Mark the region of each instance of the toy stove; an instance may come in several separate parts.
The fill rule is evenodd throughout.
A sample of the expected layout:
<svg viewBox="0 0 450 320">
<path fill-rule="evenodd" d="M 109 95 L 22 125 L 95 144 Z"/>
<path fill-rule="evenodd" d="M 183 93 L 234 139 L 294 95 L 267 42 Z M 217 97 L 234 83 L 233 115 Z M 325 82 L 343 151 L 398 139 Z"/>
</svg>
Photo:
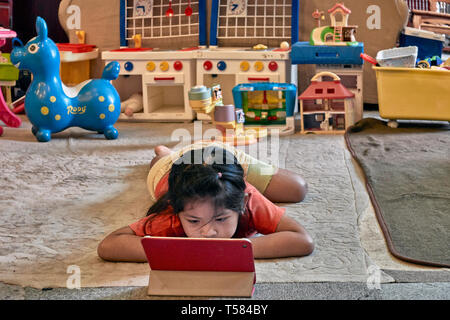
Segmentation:
<svg viewBox="0 0 450 320">
<path fill-rule="evenodd" d="M 248 0 L 212 0 L 211 16 L 210 45 L 209 50 L 201 50 L 197 52 L 197 85 L 204 85 L 209 87 L 216 83 L 221 85 L 224 104 L 234 104 L 232 90 L 237 84 L 263 82 L 297 83 L 297 69 L 291 66 L 289 43 L 294 43 L 298 41 L 298 0 L 274 0 L 270 1 Z M 197 118 L 201 120 L 211 120 L 207 114 L 198 114 Z M 273 48 L 258 45 L 258 41 L 273 44 Z M 284 41 L 288 45 L 284 48 L 280 47 L 280 43 Z M 253 42 L 252 46 L 248 46 L 249 38 Z"/>
<path fill-rule="evenodd" d="M 114 60 L 119 62 L 121 67 L 120 76 L 135 77 L 142 85 L 143 111 L 134 113 L 131 117 L 121 113 L 120 119 L 135 120 L 176 121 L 190 121 L 194 119 L 195 115 L 189 105 L 188 96 L 189 89 L 195 85 L 195 54 L 199 47 L 206 45 L 206 23 L 205 18 L 206 0 L 121 0 L 121 49 L 102 52 L 102 58 L 107 63 Z M 155 43 L 151 41 L 169 41 L 174 44 L 186 43 L 186 39 L 195 44 L 195 46 L 177 50 L 169 50 L 145 47 L 141 44 Z M 134 45 L 127 48 L 127 44 L 134 41 Z"/>
<path fill-rule="evenodd" d="M 167 51 L 148 50 L 140 51 L 114 51 L 103 52 L 102 56 L 106 63 L 114 60 L 119 62 L 121 67 L 120 75 L 141 77 L 143 104 L 143 112 L 138 112 L 133 114 L 132 119 L 139 120 L 172 121 L 189 121 L 194 119 L 194 114 L 189 106 L 187 94 L 190 88 L 195 85 L 195 66 L 194 53 L 196 48 L 189 50 Z M 129 119 L 131 118 L 123 114 L 121 114 L 120 119 Z"/>
<path fill-rule="evenodd" d="M 296 69 L 292 68 L 289 57 L 290 50 L 282 49 L 254 50 L 250 48 L 215 48 L 208 50 L 201 50 L 197 52 L 197 64 L 196 68 L 198 85 L 202 84 L 209 87 L 217 83 L 221 85 L 224 104 L 234 104 L 232 92 L 233 88 L 239 84 L 261 82 L 296 83 Z M 199 114 L 196 116 L 202 120 L 210 120 L 207 115 Z"/>
</svg>

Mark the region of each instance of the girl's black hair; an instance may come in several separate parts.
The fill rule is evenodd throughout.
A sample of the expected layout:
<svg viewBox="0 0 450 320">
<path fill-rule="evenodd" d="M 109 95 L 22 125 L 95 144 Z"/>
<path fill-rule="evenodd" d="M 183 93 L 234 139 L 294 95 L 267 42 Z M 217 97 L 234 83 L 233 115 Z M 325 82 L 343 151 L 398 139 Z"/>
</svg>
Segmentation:
<svg viewBox="0 0 450 320">
<path fill-rule="evenodd" d="M 185 153 L 177 160 L 173 164 L 169 174 L 168 183 L 168 192 L 164 195 L 153 204 L 148 211 L 147 216 L 159 213 L 166 210 L 170 204 L 176 214 L 183 210 L 188 201 L 196 200 L 208 197 L 214 199 L 216 208 L 225 208 L 239 213 L 240 214 L 244 212 L 244 201 L 245 191 L 244 170 L 232 153 L 222 148 L 213 146 L 200 149 L 192 150 Z"/>
</svg>

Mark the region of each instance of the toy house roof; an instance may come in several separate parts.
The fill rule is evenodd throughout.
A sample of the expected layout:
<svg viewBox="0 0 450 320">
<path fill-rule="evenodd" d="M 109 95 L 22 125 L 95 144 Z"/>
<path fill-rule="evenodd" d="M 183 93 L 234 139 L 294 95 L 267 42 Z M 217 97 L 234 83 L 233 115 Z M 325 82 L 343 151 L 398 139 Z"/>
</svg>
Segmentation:
<svg viewBox="0 0 450 320">
<path fill-rule="evenodd" d="M 340 9 L 346 13 L 349 14 L 351 13 L 351 10 L 346 7 L 345 7 L 343 3 L 336 3 L 332 8 L 328 10 L 328 13 L 332 13 L 339 9 Z"/>
<path fill-rule="evenodd" d="M 300 100 L 329 99 L 340 99 L 353 98 L 355 95 L 344 86 L 343 86 L 339 80 L 335 80 L 333 81 L 311 81 L 310 85 L 299 97 Z"/>
</svg>

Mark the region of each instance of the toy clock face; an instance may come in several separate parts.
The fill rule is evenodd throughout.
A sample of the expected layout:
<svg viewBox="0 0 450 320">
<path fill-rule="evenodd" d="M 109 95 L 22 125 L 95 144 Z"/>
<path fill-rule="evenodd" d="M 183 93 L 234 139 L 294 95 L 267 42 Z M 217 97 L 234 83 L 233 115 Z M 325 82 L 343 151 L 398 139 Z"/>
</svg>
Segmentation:
<svg viewBox="0 0 450 320">
<path fill-rule="evenodd" d="M 227 13 L 228 16 L 246 16 L 247 8 L 247 0 L 228 0 Z"/>
<path fill-rule="evenodd" d="M 134 16 L 139 16 L 143 17 L 146 16 L 150 16 L 152 12 L 153 2 L 153 0 L 134 0 Z"/>
</svg>

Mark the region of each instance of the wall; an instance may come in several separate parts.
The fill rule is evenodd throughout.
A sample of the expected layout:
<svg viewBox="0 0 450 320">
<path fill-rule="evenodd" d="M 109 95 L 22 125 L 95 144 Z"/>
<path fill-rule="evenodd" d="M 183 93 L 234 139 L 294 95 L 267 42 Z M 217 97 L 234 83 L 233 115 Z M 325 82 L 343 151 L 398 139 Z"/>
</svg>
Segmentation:
<svg viewBox="0 0 450 320">
<path fill-rule="evenodd" d="M 358 26 L 356 36 L 357 40 L 364 43 L 366 53 L 374 57 L 379 50 L 395 47 L 400 32 L 406 23 L 408 16 L 408 9 L 405 0 L 379 0 L 375 1 L 345 0 L 345 5 L 352 10 L 349 20 L 349 24 Z M 67 29 L 67 22 L 73 14 L 66 12 L 70 5 L 77 5 L 81 7 L 81 28 L 87 32 L 87 43 L 95 44 L 102 50 L 118 48 L 120 44 L 119 31 L 120 0 L 62 0 L 59 10 L 59 18 L 71 41 L 76 42 L 75 31 Z M 310 16 L 315 9 L 324 10 L 326 20 L 322 21 L 322 25 L 331 24 L 327 12 L 336 2 L 336 0 L 300 0 L 299 30 L 300 40 L 305 41 L 309 40 L 309 34 L 316 25 L 316 21 Z M 375 74 L 369 63 L 364 64 L 364 102 L 369 103 L 377 103 L 377 95 Z M 311 66 L 299 66 L 299 91 L 304 90 L 308 85 L 313 73 Z M 122 98 L 127 97 L 139 84 L 127 82 L 123 84 L 118 84 Z M 103 66 L 102 60 L 95 61 L 94 74 L 98 77 Z M 207 12 L 210 16 L 211 0 L 207 0 Z M 260 40 L 254 42 L 249 39 L 248 43 L 255 44 L 261 42 Z M 154 42 L 151 46 L 158 47 L 158 43 Z M 129 90 L 124 95 L 123 90 Z"/>
</svg>

